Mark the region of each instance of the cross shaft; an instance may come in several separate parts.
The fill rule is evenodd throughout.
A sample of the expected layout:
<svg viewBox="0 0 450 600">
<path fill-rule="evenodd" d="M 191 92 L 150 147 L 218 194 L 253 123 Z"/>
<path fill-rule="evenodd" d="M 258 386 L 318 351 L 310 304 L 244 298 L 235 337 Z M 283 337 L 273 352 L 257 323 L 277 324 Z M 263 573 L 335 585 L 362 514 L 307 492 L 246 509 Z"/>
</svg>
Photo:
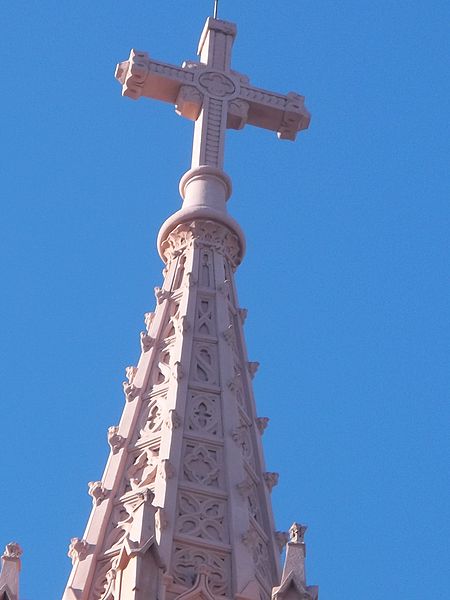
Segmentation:
<svg viewBox="0 0 450 600">
<path fill-rule="evenodd" d="M 122 95 L 135 99 L 142 96 L 173 103 L 177 113 L 195 121 L 192 161 L 192 168 L 206 165 L 218 169 L 223 169 L 225 134 L 226 128 L 240 129 L 249 124 L 277 132 L 280 139 L 294 140 L 298 131 L 306 129 L 310 121 L 310 116 L 304 104 L 304 97 L 292 92 L 283 95 L 257 88 L 251 85 L 247 77 L 230 69 L 232 44 L 236 35 L 235 24 L 209 17 L 207 20 L 200 39 L 198 51 L 200 62 L 186 61 L 181 67 L 169 65 L 149 58 L 148 53 L 132 50 L 128 60 L 119 64 L 116 69 L 116 77 L 122 84 Z"/>
</svg>

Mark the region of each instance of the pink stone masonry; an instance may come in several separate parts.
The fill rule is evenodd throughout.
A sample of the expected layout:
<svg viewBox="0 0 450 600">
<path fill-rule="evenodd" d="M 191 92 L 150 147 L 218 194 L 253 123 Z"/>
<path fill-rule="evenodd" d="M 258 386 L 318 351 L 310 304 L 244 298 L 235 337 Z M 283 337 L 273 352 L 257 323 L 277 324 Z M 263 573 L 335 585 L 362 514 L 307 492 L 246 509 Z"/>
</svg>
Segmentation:
<svg viewBox="0 0 450 600">
<path fill-rule="evenodd" d="M 317 600 L 317 588 L 307 586 L 304 575 L 304 544 L 298 529 L 291 534 L 284 572 L 280 567 L 279 555 L 287 540 L 286 533 L 275 531 L 270 495 L 279 475 L 265 470 L 261 438 L 269 419 L 257 416 L 251 383 L 259 364 L 248 359 L 243 329 L 247 311 L 239 306 L 233 275 L 245 252 L 245 238 L 237 222 L 227 214 L 226 203 L 232 191 L 230 178 L 222 171 L 226 128 L 240 129 L 247 123 L 278 132 L 280 139 L 295 139 L 297 132 L 308 127 L 310 118 L 301 96 L 291 93 L 285 96 L 252 87 L 247 77 L 231 70 L 231 51 L 236 32 L 236 25 L 209 17 L 199 40 L 199 62 L 188 62 L 176 67 L 150 59 L 146 53 L 132 50 L 129 58 L 115 69 L 124 95 L 136 99 L 142 96 L 174 103 L 177 113 L 195 121 L 191 169 L 180 180 L 183 207 L 161 226 L 157 247 L 165 264 L 162 286 L 155 288 L 155 310 L 145 314 L 145 329 L 140 335 L 141 356 L 137 365 L 126 368 L 123 414 L 119 424 L 109 427 L 106 437 L 111 451 L 102 479 L 88 484 L 93 506 L 83 538 L 72 538 L 68 553 L 74 565 L 62 600 L 224 600 L 267 600 L 289 596 L 289 600 Z"/>
</svg>

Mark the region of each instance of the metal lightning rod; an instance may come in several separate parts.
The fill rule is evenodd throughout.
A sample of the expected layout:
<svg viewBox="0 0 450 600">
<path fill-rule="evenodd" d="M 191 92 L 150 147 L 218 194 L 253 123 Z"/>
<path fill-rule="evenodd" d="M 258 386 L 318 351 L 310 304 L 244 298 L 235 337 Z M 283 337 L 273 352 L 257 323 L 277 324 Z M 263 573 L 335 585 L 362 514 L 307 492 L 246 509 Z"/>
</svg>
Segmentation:
<svg viewBox="0 0 450 600">
<path fill-rule="evenodd" d="M 218 13 L 218 6 L 219 0 L 214 0 L 214 9 L 213 18 L 216 19 L 217 19 Z"/>
</svg>

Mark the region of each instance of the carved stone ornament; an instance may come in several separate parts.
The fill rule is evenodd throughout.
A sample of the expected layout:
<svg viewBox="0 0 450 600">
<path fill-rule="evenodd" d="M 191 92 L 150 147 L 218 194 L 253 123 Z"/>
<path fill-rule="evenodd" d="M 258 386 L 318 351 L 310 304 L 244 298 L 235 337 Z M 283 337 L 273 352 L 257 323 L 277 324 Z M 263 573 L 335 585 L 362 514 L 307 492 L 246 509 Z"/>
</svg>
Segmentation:
<svg viewBox="0 0 450 600">
<path fill-rule="evenodd" d="M 137 387 L 133 384 L 126 381 L 125 381 L 121 384 L 123 385 L 123 389 L 127 402 L 132 402 L 138 396 L 140 392 L 140 388 Z"/>
<path fill-rule="evenodd" d="M 153 346 L 155 340 L 146 332 L 141 332 L 140 335 L 140 340 L 141 350 L 142 352 L 146 352 L 150 350 Z"/>
<path fill-rule="evenodd" d="M 253 379 L 260 365 L 260 363 L 255 361 L 256 362 L 248 362 L 248 370 L 252 379 Z"/>
<path fill-rule="evenodd" d="M 307 526 L 297 523 L 293 523 L 289 530 L 290 540 L 290 542 L 299 543 L 304 543 L 304 537 L 307 530 Z"/>
<path fill-rule="evenodd" d="M 125 439 L 122 435 L 118 434 L 119 426 L 112 426 L 108 428 L 108 443 L 110 446 L 113 454 L 116 454 L 124 445 Z"/>
<path fill-rule="evenodd" d="M 289 539 L 289 535 L 287 532 L 281 531 L 276 531 L 274 535 L 275 535 L 275 539 L 280 552 L 281 553 Z"/>
<path fill-rule="evenodd" d="M 241 259 L 242 251 L 238 237 L 229 229 L 225 226 L 216 222 L 204 220 L 197 220 L 192 222 L 182 223 L 175 228 L 162 243 L 161 247 L 163 252 L 164 257 L 168 260 L 176 257 L 179 253 L 187 248 L 194 242 L 200 247 L 205 248 L 213 248 L 226 257 L 234 268 L 238 265 Z"/>
<path fill-rule="evenodd" d="M 137 372 L 137 368 L 134 366 L 127 366 L 125 370 L 125 374 L 127 379 L 130 384 L 133 383 L 135 376 Z"/>
<path fill-rule="evenodd" d="M 134 491 L 142 491 L 142 488 L 153 483 L 156 477 L 159 461 L 159 450 L 148 447 L 141 449 L 139 453 L 132 459 L 132 463 L 128 469 L 126 475 L 129 480 L 131 487 Z"/>
<path fill-rule="evenodd" d="M 267 417 L 257 417 L 256 420 L 256 424 L 260 434 L 263 434 L 268 425 L 269 421 L 269 418 Z"/>
<path fill-rule="evenodd" d="M 83 561 L 87 557 L 89 549 L 89 543 L 84 539 L 76 538 L 72 538 L 69 547 L 68 551 L 68 555 L 71 559 L 73 565 L 77 561 Z"/>
<path fill-rule="evenodd" d="M 191 120 L 197 120 L 201 110 L 203 102 L 203 96 L 196 87 L 189 85 L 181 85 L 175 103 L 175 109 L 176 113 Z"/>
<path fill-rule="evenodd" d="M 211 71 L 201 73 L 198 82 L 208 95 L 221 99 L 232 96 L 236 92 L 236 87 L 233 81 L 228 77 L 222 73 Z"/>
<path fill-rule="evenodd" d="M 117 65 L 115 76 L 124 85 L 124 94 L 134 99 L 138 99 L 142 94 L 143 87 L 149 71 L 149 57 L 147 52 L 132 50 L 128 60 Z"/>
<path fill-rule="evenodd" d="M 155 287 L 154 290 L 156 300 L 158 305 L 162 303 L 166 299 L 170 298 L 170 292 L 167 290 L 163 289 L 159 287 Z"/>
<path fill-rule="evenodd" d="M 278 131 L 278 135 L 279 139 L 284 139 L 295 140 L 298 131 L 307 127 L 310 120 L 309 114 L 304 105 L 304 97 L 293 92 L 287 94 L 284 112 L 281 125 Z"/>
<path fill-rule="evenodd" d="M 244 324 L 248 315 L 248 309 L 244 308 L 239 308 L 238 310 L 238 314 L 242 324 Z"/>
<path fill-rule="evenodd" d="M 2 556 L 2 558 L 14 559 L 19 559 L 20 557 L 23 553 L 23 551 L 19 544 L 15 542 L 11 542 L 6 545 L 5 550 Z"/>
<path fill-rule="evenodd" d="M 225 596 L 230 597 L 229 588 L 231 577 L 230 559 L 229 555 L 210 550 L 186 546 L 179 543 L 175 548 L 172 562 L 173 568 L 174 581 L 189 588 L 192 586 L 195 576 L 199 571 L 199 567 L 206 566 L 209 570 L 208 583 L 214 597 L 221 596 Z"/>
<path fill-rule="evenodd" d="M 197 577 L 191 589 L 178 596 L 177 600 L 215 600 L 215 596 L 209 588 L 208 579 L 211 575 L 211 568 L 204 564 L 200 564 L 197 568 Z"/>
<path fill-rule="evenodd" d="M 270 493 L 274 487 L 278 484 L 279 476 L 279 474 L 274 472 L 265 472 L 263 475 L 264 481 Z"/>
<path fill-rule="evenodd" d="M 93 502 L 94 506 L 100 505 L 102 501 L 106 498 L 108 494 L 108 490 L 104 487 L 102 481 L 97 481 L 93 482 L 88 482 L 88 491 L 89 495 L 93 498 Z"/>
<path fill-rule="evenodd" d="M 227 121 L 227 127 L 233 129 L 239 130 L 243 128 L 246 124 L 248 119 L 249 107 L 249 103 L 244 100 L 236 98 L 236 99 L 230 101 L 228 106 Z"/>
</svg>

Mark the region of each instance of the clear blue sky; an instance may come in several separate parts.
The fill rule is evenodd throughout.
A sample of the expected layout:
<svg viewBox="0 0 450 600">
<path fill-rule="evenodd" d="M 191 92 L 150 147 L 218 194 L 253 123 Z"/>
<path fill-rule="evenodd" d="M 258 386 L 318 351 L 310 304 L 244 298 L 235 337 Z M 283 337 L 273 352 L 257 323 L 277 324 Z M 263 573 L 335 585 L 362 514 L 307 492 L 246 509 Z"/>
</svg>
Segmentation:
<svg viewBox="0 0 450 600">
<path fill-rule="evenodd" d="M 273 499 L 278 529 L 286 529 L 295 520 L 308 523 L 308 581 L 321 585 L 321 600 L 447 599 L 450 537 L 448 508 L 449 406 L 449 314 L 448 258 L 449 202 L 449 2 L 404 0 L 299 0 L 261 1 L 221 0 L 221 17 L 238 23 L 233 64 L 257 85 L 282 92 L 294 90 L 304 94 L 313 116 L 311 127 L 295 144 L 277 141 L 275 134 L 250 128 L 228 134 L 226 168 L 235 185 L 229 208 L 247 233 L 248 253 L 237 275 L 241 305 L 249 308 L 246 330 L 250 358 L 262 362 L 254 384 L 259 413 L 272 418 L 264 439 L 268 468 L 281 474 Z M 66 549 L 71 537 L 82 536 L 91 505 L 86 482 L 100 478 L 107 456 L 106 429 L 117 422 L 123 406 L 122 382 L 125 367 L 137 361 L 143 312 L 154 309 L 153 287 L 160 284 L 162 267 L 154 245 L 159 226 L 179 205 L 177 182 L 189 165 L 192 124 L 178 117 L 169 105 L 124 99 L 113 76 L 115 63 L 127 58 L 131 46 L 176 65 L 195 56 L 196 43 L 213 0 L 189 2 L 55 1 L 3 3 L 0 10 L 2 71 L 1 220 L 1 437 L 0 545 L 15 539 L 24 547 L 21 600 L 58 600 L 71 568 Z"/>
</svg>

